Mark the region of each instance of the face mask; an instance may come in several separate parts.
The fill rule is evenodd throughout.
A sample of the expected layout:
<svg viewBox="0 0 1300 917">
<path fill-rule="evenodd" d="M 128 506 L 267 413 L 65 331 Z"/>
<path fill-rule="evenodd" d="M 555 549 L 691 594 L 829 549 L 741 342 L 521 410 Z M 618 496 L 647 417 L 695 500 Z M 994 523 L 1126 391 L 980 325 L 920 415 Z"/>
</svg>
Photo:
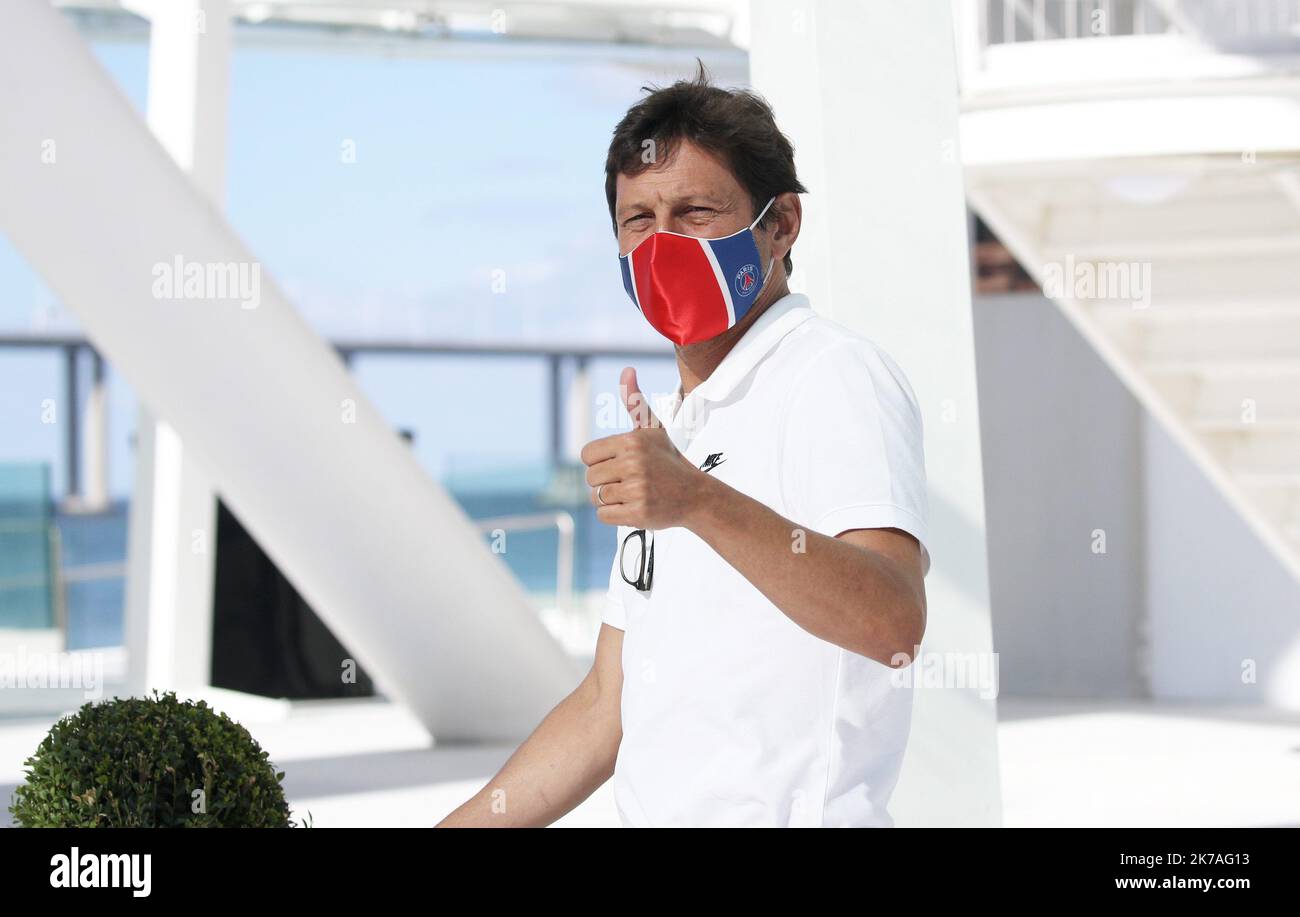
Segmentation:
<svg viewBox="0 0 1300 917">
<path fill-rule="evenodd" d="M 645 238 L 631 253 L 619 256 L 625 290 L 646 319 L 660 333 L 680 346 L 710 339 L 741 322 L 751 308 L 770 273 L 775 259 L 770 259 L 766 271 L 760 266 L 761 257 L 753 231 L 774 201 L 773 197 L 750 226 L 723 238 L 706 239 L 660 230 Z"/>
</svg>

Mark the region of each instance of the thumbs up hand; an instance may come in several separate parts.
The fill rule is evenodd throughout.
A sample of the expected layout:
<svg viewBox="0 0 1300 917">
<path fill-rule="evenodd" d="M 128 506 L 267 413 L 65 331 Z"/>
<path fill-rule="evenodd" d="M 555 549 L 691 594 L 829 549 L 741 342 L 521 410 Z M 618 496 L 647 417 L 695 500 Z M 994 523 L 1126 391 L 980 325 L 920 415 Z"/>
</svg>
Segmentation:
<svg viewBox="0 0 1300 917">
<path fill-rule="evenodd" d="M 663 427 L 661 423 L 650 407 L 649 400 L 639 388 L 635 369 L 631 367 L 625 367 L 620 376 L 620 390 L 625 407 L 632 420 L 634 428 Z"/>
<path fill-rule="evenodd" d="M 678 451 L 638 385 L 635 370 L 627 366 L 620 377 L 622 399 L 634 426 L 631 431 L 594 440 L 582 448 L 581 459 L 588 467 L 586 477 L 599 520 L 608 524 L 655 530 L 687 524 L 694 509 L 698 509 L 701 480 L 708 477 Z"/>
</svg>

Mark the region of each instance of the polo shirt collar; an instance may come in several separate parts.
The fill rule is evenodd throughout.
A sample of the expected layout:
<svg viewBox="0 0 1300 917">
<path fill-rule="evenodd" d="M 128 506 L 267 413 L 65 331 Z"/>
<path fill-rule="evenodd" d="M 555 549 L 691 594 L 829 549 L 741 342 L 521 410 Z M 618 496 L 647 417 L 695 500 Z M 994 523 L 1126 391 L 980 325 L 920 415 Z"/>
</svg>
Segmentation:
<svg viewBox="0 0 1300 917">
<path fill-rule="evenodd" d="M 790 293 L 769 305 L 731 349 L 711 374 L 694 388 L 689 395 L 709 401 L 720 401 L 728 397 L 766 355 L 792 330 L 815 314 L 805 293 Z M 683 398 L 680 381 L 675 396 L 678 401 Z"/>
</svg>

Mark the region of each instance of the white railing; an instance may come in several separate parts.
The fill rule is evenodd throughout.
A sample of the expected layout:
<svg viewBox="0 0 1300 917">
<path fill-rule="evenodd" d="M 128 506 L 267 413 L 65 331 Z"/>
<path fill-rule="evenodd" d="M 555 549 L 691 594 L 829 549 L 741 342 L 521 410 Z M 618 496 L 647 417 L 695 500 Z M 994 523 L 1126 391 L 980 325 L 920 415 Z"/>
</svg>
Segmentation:
<svg viewBox="0 0 1300 917">
<path fill-rule="evenodd" d="M 480 533 L 489 534 L 496 532 L 542 530 L 554 527 L 558 533 L 556 568 L 556 606 L 562 610 L 571 610 L 573 605 L 575 520 L 570 513 L 563 511 L 502 516 L 473 520 Z"/>
<path fill-rule="evenodd" d="M 1202 38 L 1214 43 L 1239 41 L 1254 38 L 1300 38 L 1300 0 L 958 0 L 975 8 L 972 18 L 981 46 L 1041 41 L 1086 39 L 1174 33 Z"/>
<path fill-rule="evenodd" d="M 1300 0 L 953 0 L 959 47 L 960 77 L 964 96 L 1065 85 L 1148 83 L 1154 80 L 1202 80 L 1300 73 Z"/>
</svg>

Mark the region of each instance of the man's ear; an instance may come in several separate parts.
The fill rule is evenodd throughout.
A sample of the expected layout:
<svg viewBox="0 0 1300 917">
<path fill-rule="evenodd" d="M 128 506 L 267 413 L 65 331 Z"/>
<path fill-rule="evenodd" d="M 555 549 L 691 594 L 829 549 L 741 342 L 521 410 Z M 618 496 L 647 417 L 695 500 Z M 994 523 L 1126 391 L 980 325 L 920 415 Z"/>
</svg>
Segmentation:
<svg viewBox="0 0 1300 917">
<path fill-rule="evenodd" d="M 801 201 L 798 194 L 793 192 L 788 192 L 778 195 L 773 207 L 778 219 L 772 235 L 772 254 L 779 261 L 783 260 L 792 248 L 799 234 L 802 220 L 802 212 Z"/>
</svg>

